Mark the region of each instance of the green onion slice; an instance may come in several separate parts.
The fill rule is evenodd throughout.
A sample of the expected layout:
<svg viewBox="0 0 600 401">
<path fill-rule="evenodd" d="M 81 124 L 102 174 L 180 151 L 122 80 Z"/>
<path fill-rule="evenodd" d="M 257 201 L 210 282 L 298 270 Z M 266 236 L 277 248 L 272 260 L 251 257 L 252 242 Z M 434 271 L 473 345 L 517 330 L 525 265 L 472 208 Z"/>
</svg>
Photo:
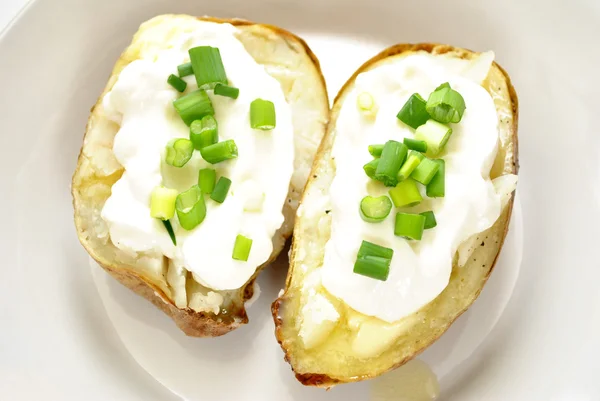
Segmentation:
<svg viewBox="0 0 600 401">
<path fill-rule="evenodd" d="M 432 160 L 427 158 L 424 158 L 411 174 L 411 178 L 420 183 L 427 186 L 439 169 L 439 164 Z"/>
<path fill-rule="evenodd" d="M 435 120 L 442 123 L 456 123 L 460 122 L 466 108 L 464 98 L 456 91 L 452 89 L 448 83 L 443 84 L 430 94 L 428 101 L 427 99 L 426 109 L 430 116 Z"/>
<path fill-rule="evenodd" d="M 420 215 L 425 216 L 425 220 L 424 227 L 425 230 L 433 228 L 437 226 L 437 222 L 434 214 L 433 211 L 425 211 L 427 212 L 420 213 Z"/>
<path fill-rule="evenodd" d="M 404 138 L 403 142 L 408 148 L 408 149 L 423 153 L 426 153 L 427 149 L 427 144 L 425 141 L 417 140 L 409 138 Z"/>
<path fill-rule="evenodd" d="M 169 220 L 162 220 L 162 222 L 170 237 L 172 241 L 175 246 L 177 245 L 176 238 L 173 228 Z"/>
<path fill-rule="evenodd" d="M 192 142 L 195 149 L 200 150 L 205 147 L 214 144 L 218 142 L 218 125 L 216 119 L 211 115 L 207 115 L 198 120 L 193 121 L 190 126 L 190 139 Z"/>
<path fill-rule="evenodd" d="M 239 95 L 239 89 L 234 87 L 229 86 L 224 84 L 218 83 L 214 88 L 214 94 L 216 95 L 228 97 L 233 99 L 237 99 Z"/>
<path fill-rule="evenodd" d="M 394 233 L 397 236 L 401 236 L 407 239 L 421 240 L 424 229 L 426 217 L 422 215 L 418 214 L 404 213 L 397 213 L 395 222 Z"/>
<path fill-rule="evenodd" d="M 395 186 L 398 182 L 397 175 L 407 155 L 408 149 L 404 144 L 396 141 L 390 140 L 384 146 L 375 174 L 375 179 L 383 182 L 385 186 Z"/>
<path fill-rule="evenodd" d="M 428 120 L 425 124 L 418 127 L 415 132 L 415 139 L 425 141 L 427 144 L 428 153 L 432 156 L 437 156 L 444 148 L 452 133 L 452 129 L 446 125 L 445 125 L 434 120 Z"/>
<path fill-rule="evenodd" d="M 151 193 L 150 210 L 151 217 L 163 220 L 168 220 L 174 216 L 175 212 L 175 203 L 178 193 L 176 190 L 167 188 L 163 186 L 156 186 Z"/>
<path fill-rule="evenodd" d="M 363 166 L 363 169 L 368 177 L 372 179 L 375 179 L 375 173 L 380 160 L 381 159 L 377 158 L 368 163 Z"/>
<path fill-rule="evenodd" d="M 202 118 L 207 115 L 214 115 L 214 109 L 212 103 L 205 90 L 200 89 L 189 93 L 175 100 L 173 103 L 176 110 L 184 122 L 189 126 L 194 121 Z"/>
<path fill-rule="evenodd" d="M 410 176 L 417 166 L 420 164 L 424 157 L 421 153 L 412 150 L 408 153 L 408 157 L 400 169 L 398 173 L 398 180 L 399 182 L 403 181 Z"/>
<path fill-rule="evenodd" d="M 433 177 L 429 183 L 426 188 L 426 193 L 428 197 L 436 198 L 445 196 L 445 161 L 442 159 L 435 159 L 434 162 L 438 164 L 439 167 L 437 173 Z"/>
<path fill-rule="evenodd" d="M 235 260 L 243 261 L 247 261 L 251 250 L 253 240 L 242 235 L 237 235 L 234 246 L 233 250 L 232 257 Z"/>
<path fill-rule="evenodd" d="M 430 117 L 426 109 L 426 102 L 417 92 L 411 96 L 398 113 L 397 118 L 409 126 L 415 129 L 426 122 Z"/>
<path fill-rule="evenodd" d="M 420 193 L 419 189 L 415 181 L 409 178 L 399 183 L 393 188 L 389 192 L 389 194 L 395 207 L 409 207 L 414 206 L 418 204 L 422 201 L 422 197 Z"/>
<path fill-rule="evenodd" d="M 167 82 L 179 92 L 184 92 L 187 86 L 187 83 L 183 80 L 177 76 L 173 74 L 172 74 L 168 76 Z"/>
<path fill-rule="evenodd" d="M 276 125 L 276 117 L 274 104 L 270 101 L 261 99 L 255 99 L 250 106 L 250 117 L 251 127 L 254 129 L 268 130 L 272 130 Z"/>
<path fill-rule="evenodd" d="M 373 97 L 370 93 L 366 92 L 361 92 L 357 97 L 357 106 L 361 111 L 366 112 L 372 112 L 375 106 L 375 102 Z"/>
<path fill-rule="evenodd" d="M 367 241 L 363 240 L 360 248 L 359 249 L 353 271 L 354 273 L 366 276 L 375 279 L 383 281 L 387 280 L 389 273 L 389 269 L 393 255 L 393 250 Z"/>
<path fill-rule="evenodd" d="M 363 240 L 360 247 L 358 252 L 357 257 L 372 256 L 383 257 L 381 258 L 391 259 L 393 256 L 393 249 L 384 247 L 374 243 L 367 241 Z"/>
<path fill-rule="evenodd" d="M 202 89 L 213 89 L 217 83 L 228 85 L 228 81 L 226 75 L 219 49 L 208 46 L 200 46 L 189 49 L 190 59 L 198 87 Z"/>
<path fill-rule="evenodd" d="M 203 194 L 211 194 L 214 189 L 216 181 L 216 170 L 211 168 L 205 168 L 199 170 L 198 182 L 198 186 L 199 186 Z"/>
<path fill-rule="evenodd" d="M 177 66 L 178 73 L 179 77 L 183 77 L 195 74 L 191 62 L 188 63 L 185 63 Z"/>
<path fill-rule="evenodd" d="M 198 185 L 195 185 L 178 195 L 176 201 L 176 210 L 179 222 L 182 228 L 187 230 L 191 230 L 200 224 L 204 219 L 206 215 L 206 207 L 202 193 L 202 192 Z"/>
<path fill-rule="evenodd" d="M 360 203 L 360 214 L 362 219 L 367 222 L 374 223 L 382 222 L 389 214 L 392 208 L 392 203 L 389 197 L 384 195 L 385 196 L 375 197 L 367 196 L 362 199 Z"/>
<path fill-rule="evenodd" d="M 219 142 L 215 144 L 207 146 L 201 149 L 200 150 L 202 156 L 208 163 L 215 164 L 230 159 L 237 158 L 238 154 L 238 150 L 234 140 L 230 139 L 225 141 Z"/>
<path fill-rule="evenodd" d="M 369 145 L 368 148 L 369 153 L 374 157 L 380 157 L 382 153 L 384 146 L 384 144 L 375 144 L 373 145 Z"/>
<path fill-rule="evenodd" d="M 211 194 L 210 198 L 219 203 L 223 203 L 227 196 L 232 183 L 230 179 L 226 177 L 220 177 L 213 190 Z"/>
<path fill-rule="evenodd" d="M 175 167 L 182 167 L 191 159 L 193 152 L 194 148 L 192 143 L 190 140 L 183 138 L 176 138 L 169 141 L 166 146 L 165 161 L 168 164 Z"/>
</svg>

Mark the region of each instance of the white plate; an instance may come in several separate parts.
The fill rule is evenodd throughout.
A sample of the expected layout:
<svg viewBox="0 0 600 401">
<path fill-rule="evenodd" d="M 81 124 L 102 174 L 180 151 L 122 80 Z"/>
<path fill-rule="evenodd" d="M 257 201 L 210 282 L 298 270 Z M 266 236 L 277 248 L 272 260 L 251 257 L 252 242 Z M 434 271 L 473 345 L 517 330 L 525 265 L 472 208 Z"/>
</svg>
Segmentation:
<svg viewBox="0 0 600 401">
<path fill-rule="evenodd" d="M 597 126 L 600 13 L 599 2 L 573 0 L 562 5 L 548 1 L 432 1 L 254 0 L 211 1 L 105 0 L 38 0 L 30 5 L 0 38 L 0 174 L 4 183 L 0 205 L 5 214 L 0 229 L 4 262 L 0 285 L 0 400 L 178 400 L 176 393 L 190 400 L 405 400 L 417 391 L 434 394 L 438 385 L 443 400 L 600 400 L 597 362 L 600 358 L 600 263 L 595 255 L 600 237 L 600 137 Z M 357 65 L 385 46 L 398 42 L 439 41 L 479 50 L 494 49 L 499 62 L 510 72 L 520 97 L 520 161 L 519 201 L 503 256 L 481 298 L 421 360 L 402 370 L 369 383 L 340 386 L 329 392 L 297 384 L 275 341 L 268 306 L 283 283 L 284 264 L 267 270 L 261 277 L 262 297 L 250 308 L 250 325 L 219 339 L 185 339 L 167 318 L 90 266 L 73 230 L 69 187 L 88 113 L 105 83 L 112 65 L 142 20 L 166 11 L 243 18 L 280 25 L 305 37 L 321 61 L 332 96 Z M 383 397 L 391 382 L 422 386 L 404 393 Z"/>
</svg>

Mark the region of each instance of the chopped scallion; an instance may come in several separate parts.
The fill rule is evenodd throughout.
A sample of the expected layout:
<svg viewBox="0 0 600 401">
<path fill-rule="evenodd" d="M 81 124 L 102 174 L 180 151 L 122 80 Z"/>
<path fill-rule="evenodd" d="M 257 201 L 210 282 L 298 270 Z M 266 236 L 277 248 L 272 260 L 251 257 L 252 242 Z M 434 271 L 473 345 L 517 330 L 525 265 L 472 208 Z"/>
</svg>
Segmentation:
<svg viewBox="0 0 600 401">
<path fill-rule="evenodd" d="M 250 121 L 252 129 L 268 130 L 272 130 L 276 125 L 276 117 L 275 108 L 273 102 L 266 100 L 260 99 L 256 99 L 251 102 L 250 109 Z"/>
<path fill-rule="evenodd" d="M 176 201 L 176 210 L 179 222 L 182 228 L 187 230 L 191 230 L 200 224 L 205 219 L 206 213 L 206 207 L 202 193 L 202 192 L 198 185 L 195 185 L 178 195 Z"/>
<path fill-rule="evenodd" d="M 195 74 L 191 62 L 188 63 L 185 63 L 177 66 L 178 73 L 179 77 L 183 77 Z"/>
<path fill-rule="evenodd" d="M 205 168 L 199 170 L 198 182 L 198 186 L 199 186 L 203 194 L 211 194 L 214 189 L 216 181 L 216 170 L 211 168 Z"/>
<path fill-rule="evenodd" d="M 439 86 L 435 91 L 431 93 L 427 101 L 426 109 L 430 116 L 435 120 L 442 123 L 456 123 L 460 122 L 466 108 L 464 98 L 456 91 L 452 89 L 448 83 L 446 83 Z"/>
<path fill-rule="evenodd" d="M 425 216 L 425 220 L 424 227 L 425 230 L 433 228 L 437 226 L 437 222 L 434 214 L 433 211 L 425 211 L 427 212 L 420 213 L 420 215 Z"/>
<path fill-rule="evenodd" d="M 389 194 L 395 207 L 407 207 L 414 206 L 418 204 L 422 201 L 422 197 L 420 193 L 419 189 L 415 181 L 409 178 L 399 183 L 393 188 L 389 192 Z"/>
<path fill-rule="evenodd" d="M 441 159 L 432 160 L 439 165 L 438 171 L 437 172 L 426 187 L 426 193 L 428 197 L 436 198 L 445 196 L 445 160 Z"/>
<path fill-rule="evenodd" d="M 212 103 L 205 90 L 200 89 L 189 93 L 175 100 L 173 103 L 176 110 L 184 122 L 189 126 L 194 121 L 202 118 L 207 115 L 214 115 L 214 111 Z"/>
<path fill-rule="evenodd" d="M 175 138 L 168 142 L 165 148 L 165 162 L 170 165 L 176 167 L 182 167 L 191 159 L 193 152 L 194 148 L 192 143 L 190 140 L 183 138 Z"/>
<path fill-rule="evenodd" d="M 369 153 L 374 157 L 380 157 L 382 153 L 384 146 L 384 144 L 375 144 L 373 145 L 369 145 L 368 148 Z"/>
<path fill-rule="evenodd" d="M 237 235 L 234 246 L 233 250 L 232 257 L 235 260 L 243 261 L 247 261 L 251 250 L 253 240 L 242 235 Z"/>
<path fill-rule="evenodd" d="M 385 186 L 395 186 L 398 182 L 397 175 L 406 157 L 408 150 L 404 144 L 396 141 L 390 140 L 384 146 L 375 174 L 375 179 L 383 182 Z"/>
<path fill-rule="evenodd" d="M 161 186 L 156 186 L 151 193 L 150 212 L 151 217 L 163 220 L 168 220 L 174 216 L 175 212 L 175 202 L 178 194 L 177 190 L 168 188 Z"/>
<path fill-rule="evenodd" d="M 427 144 L 428 153 L 432 156 L 437 156 L 444 148 L 452 133 L 452 129 L 446 125 L 430 119 L 425 124 L 418 127 L 415 132 L 415 139 L 425 141 Z"/>
<path fill-rule="evenodd" d="M 432 179 L 437 172 L 439 168 L 439 164 L 432 160 L 427 158 L 424 158 L 415 169 L 410 176 L 416 181 L 426 186 Z"/>
<path fill-rule="evenodd" d="M 358 252 L 356 261 L 354 267 L 353 272 L 364 276 L 383 281 L 387 280 L 389 273 L 389 269 L 393 255 L 393 250 L 367 241 L 363 240 Z"/>
<path fill-rule="evenodd" d="M 427 151 L 427 144 L 425 141 L 417 140 L 409 138 L 404 138 L 403 142 L 410 150 L 414 150 L 419 152 L 424 153 Z"/>
<path fill-rule="evenodd" d="M 364 112 L 371 113 L 374 111 L 375 107 L 375 102 L 373 97 L 370 93 L 366 92 L 361 92 L 357 97 L 357 107 L 358 107 L 360 111 Z"/>
<path fill-rule="evenodd" d="M 417 92 L 411 96 L 398 113 L 397 118 L 409 126 L 415 129 L 426 122 L 430 117 L 426 109 L 426 102 Z"/>
<path fill-rule="evenodd" d="M 228 85 L 228 81 L 226 75 L 219 49 L 208 46 L 200 46 L 189 49 L 190 59 L 198 87 L 202 89 L 213 89 L 217 83 Z"/>
<path fill-rule="evenodd" d="M 375 179 L 375 173 L 380 160 L 381 159 L 377 158 L 368 163 L 363 166 L 363 169 L 368 177 L 372 179 Z"/>
<path fill-rule="evenodd" d="M 357 257 L 372 256 L 383 257 L 381 258 L 391 259 L 393 256 L 393 249 L 384 247 L 374 243 L 367 241 L 363 240 L 359 249 Z"/>
<path fill-rule="evenodd" d="M 419 214 L 403 213 L 397 213 L 395 222 L 394 233 L 397 236 L 401 236 L 407 239 L 421 240 L 424 229 L 426 218 L 425 216 Z"/>
<path fill-rule="evenodd" d="M 230 179 L 226 177 L 220 177 L 213 190 L 211 194 L 210 198 L 219 203 L 223 203 L 227 196 L 232 183 Z"/>
<path fill-rule="evenodd" d="M 229 86 L 224 84 L 218 83 L 214 88 L 214 94 L 216 95 L 228 97 L 233 99 L 237 99 L 239 95 L 239 89 L 234 87 Z"/>
<path fill-rule="evenodd" d="M 170 222 L 170 220 L 162 220 L 162 222 L 170 237 L 174 245 L 177 245 L 176 238 L 173 228 Z"/>
<path fill-rule="evenodd" d="M 187 84 L 185 81 L 173 74 L 172 74 L 168 77 L 167 81 L 169 84 L 179 92 L 184 92 L 187 86 Z"/>
<path fill-rule="evenodd" d="M 215 144 L 204 147 L 200 151 L 203 158 L 205 160 L 209 163 L 214 164 L 230 159 L 237 158 L 238 154 L 238 150 L 234 140 L 230 139 L 225 141 L 219 142 Z"/>
<path fill-rule="evenodd" d="M 193 121 L 190 126 L 190 139 L 192 142 L 195 149 L 200 150 L 207 146 L 215 144 L 218 142 L 218 125 L 216 119 L 211 115 L 207 115 L 198 120 Z"/>
<path fill-rule="evenodd" d="M 382 222 L 389 214 L 392 208 L 392 203 L 389 197 L 384 195 L 385 196 L 375 197 L 367 196 L 362 199 L 360 203 L 360 214 L 362 219 L 367 222 L 374 223 Z"/>
<path fill-rule="evenodd" d="M 408 178 L 424 157 L 421 153 L 416 151 L 412 150 L 408 153 L 408 157 L 400 169 L 398 173 L 398 181 L 400 182 Z"/>
</svg>

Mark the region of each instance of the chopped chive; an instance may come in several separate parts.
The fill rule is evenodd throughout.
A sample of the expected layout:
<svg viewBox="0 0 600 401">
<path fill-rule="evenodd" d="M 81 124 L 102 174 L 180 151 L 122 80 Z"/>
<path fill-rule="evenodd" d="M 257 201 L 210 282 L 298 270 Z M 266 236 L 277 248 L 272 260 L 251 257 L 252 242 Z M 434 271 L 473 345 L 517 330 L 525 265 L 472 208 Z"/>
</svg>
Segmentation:
<svg viewBox="0 0 600 401">
<path fill-rule="evenodd" d="M 364 112 L 368 112 L 372 111 L 375 105 L 375 102 L 373 97 L 370 93 L 366 92 L 361 92 L 357 97 L 357 106 L 360 110 Z"/>
<path fill-rule="evenodd" d="M 403 143 L 411 150 L 417 151 L 423 153 L 427 152 L 427 144 L 425 141 L 417 140 L 409 138 L 404 138 Z"/>
<path fill-rule="evenodd" d="M 389 194 L 395 207 L 407 207 L 414 206 L 418 204 L 422 201 L 422 197 L 420 193 L 419 189 L 415 181 L 409 178 L 397 184 L 397 186 L 393 188 L 389 191 Z"/>
<path fill-rule="evenodd" d="M 174 245 L 177 245 L 176 238 L 173 228 L 170 222 L 170 220 L 161 220 L 169 235 Z"/>
<path fill-rule="evenodd" d="M 253 240 L 242 235 L 237 235 L 236 238 L 232 254 L 232 259 L 242 261 L 247 261 L 251 250 Z"/>
<path fill-rule="evenodd" d="M 226 75 L 219 49 L 208 46 L 200 46 L 189 49 L 190 59 L 198 87 L 202 89 L 213 89 L 217 83 L 228 85 L 228 81 Z"/>
<path fill-rule="evenodd" d="M 216 95 L 228 97 L 233 99 L 237 99 L 239 95 L 239 89 L 237 88 L 226 85 L 225 84 L 217 83 L 215 87 L 214 88 L 214 94 Z"/>
<path fill-rule="evenodd" d="M 183 77 L 195 74 L 191 62 L 188 63 L 185 63 L 177 66 L 178 73 L 179 77 Z"/>
<path fill-rule="evenodd" d="M 403 213 L 397 213 L 395 222 L 394 233 L 397 236 L 401 236 L 407 239 L 421 240 L 424 229 L 426 218 L 425 216 L 419 214 Z"/>
<path fill-rule="evenodd" d="M 415 129 L 426 122 L 430 117 L 426 109 L 426 102 L 417 92 L 411 96 L 398 113 L 397 118 L 409 126 Z"/>
<path fill-rule="evenodd" d="M 428 155 L 437 156 L 444 148 L 452 133 L 452 129 L 446 125 L 445 125 L 434 120 L 428 120 L 425 124 L 418 127 L 415 132 L 415 139 L 424 141 L 427 143 Z"/>
<path fill-rule="evenodd" d="M 411 174 L 411 178 L 420 183 L 426 186 L 431 181 L 433 177 L 437 172 L 439 168 L 439 164 L 428 158 L 423 158 L 423 159 Z"/>
<path fill-rule="evenodd" d="M 445 196 L 445 161 L 442 159 L 434 159 L 433 161 L 439 165 L 438 171 L 437 172 L 426 187 L 426 193 L 428 197 L 436 198 Z"/>
<path fill-rule="evenodd" d="M 169 84 L 179 92 L 184 92 L 187 86 L 187 84 L 185 81 L 173 74 L 172 74 L 168 77 L 167 81 Z"/>
<path fill-rule="evenodd" d="M 184 166 L 191 158 L 194 150 L 192 142 L 190 140 L 183 138 L 175 138 L 168 142 L 165 148 L 166 151 L 165 156 L 165 162 L 170 165 L 179 168 Z"/>
<path fill-rule="evenodd" d="M 238 154 L 238 150 L 234 140 L 230 139 L 225 141 L 219 142 L 215 144 L 207 146 L 201 149 L 200 148 L 200 152 L 204 160 L 205 160 L 209 163 L 214 164 L 230 159 L 237 158 Z"/>
<path fill-rule="evenodd" d="M 360 203 L 360 214 L 362 219 L 367 222 L 374 223 L 382 222 L 389 214 L 392 208 L 392 203 L 389 197 L 384 195 L 385 196 L 375 197 L 367 196 L 362 199 Z"/>
<path fill-rule="evenodd" d="M 380 160 L 381 159 L 377 158 L 368 163 L 366 163 L 363 167 L 363 169 L 368 177 L 372 179 L 375 179 L 375 173 Z"/>
<path fill-rule="evenodd" d="M 214 115 L 214 111 L 212 103 L 205 90 L 200 89 L 189 93 L 175 100 L 173 103 L 176 110 L 182 119 L 188 126 L 195 120 L 200 119 L 206 115 Z"/>
<path fill-rule="evenodd" d="M 354 265 L 353 272 L 370 278 L 382 281 L 386 281 L 389 275 L 389 268 L 391 263 L 391 259 L 384 258 L 375 256 L 367 256 L 357 259 Z"/>
<path fill-rule="evenodd" d="M 270 101 L 261 99 L 255 99 L 250 106 L 250 121 L 252 129 L 271 130 L 276 127 L 276 117 L 274 104 Z"/>
<path fill-rule="evenodd" d="M 406 157 L 408 150 L 404 144 L 396 141 L 390 140 L 384 146 L 375 174 L 375 179 L 383 182 L 385 186 L 395 186 L 398 182 L 397 175 Z"/>
<path fill-rule="evenodd" d="M 218 142 L 218 125 L 216 119 L 211 115 L 207 115 L 198 120 L 193 121 L 190 126 L 190 139 L 192 142 L 195 149 L 200 150 L 205 147 L 214 144 Z"/>
<path fill-rule="evenodd" d="M 198 182 L 198 186 L 199 186 L 203 194 L 211 194 L 214 190 L 216 179 L 216 170 L 211 168 L 205 168 L 199 170 Z"/>
<path fill-rule="evenodd" d="M 375 144 L 373 145 L 369 145 L 368 148 L 369 153 L 374 157 L 380 157 L 382 153 L 384 146 L 384 144 Z"/>
<path fill-rule="evenodd" d="M 226 177 L 220 177 L 213 190 L 211 194 L 210 198 L 219 203 L 223 203 L 227 196 L 232 183 L 230 179 Z"/>
<path fill-rule="evenodd" d="M 383 257 L 381 258 L 391 259 L 393 255 L 393 249 L 384 247 L 374 243 L 364 240 L 363 240 L 360 247 L 358 252 L 357 257 L 372 256 Z"/>
<path fill-rule="evenodd" d="M 156 186 L 151 193 L 150 212 L 151 217 L 163 220 L 167 220 L 173 217 L 175 213 L 175 203 L 178 193 L 176 190 L 167 188 L 163 186 Z"/>
<path fill-rule="evenodd" d="M 456 91 L 452 89 L 448 83 L 444 83 L 438 87 L 435 91 L 431 93 L 427 101 L 426 109 L 430 116 L 435 120 L 442 123 L 457 123 L 461 120 L 466 108 L 464 98 Z"/>
<path fill-rule="evenodd" d="M 398 173 L 398 181 L 400 182 L 408 178 L 415 169 L 420 163 L 424 156 L 420 153 L 416 151 L 412 150 L 408 153 L 408 157 L 400 169 Z"/>
<path fill-rule="evenodd" d="M 353 272 L 364 276 L 383 281 L 387 280 L 389 273 L 389 269 L 393 255 L 393 250 L 367 241 L 363 240 L 358 252 L 356 261 L 354 267 Z"/>
<path fill-rule="evenodd" d="M 437 226 L 437 222 L 434 214 L 433 211 L 428 211 L 420 213 L 420 215 L 425 216 L 425 220 L 424 227 L 425 230 L 433 228 Z"/>
<path fill-rule="evenodd" d="M 202 192 L 198 185 L 195 185 L 178 195 L 176 201 L 176 210 L 179 222 L 182 228 L 187 230 L 191 230 L 200 224 L 205 219 L 206 213 L 206 207 L 202 193 Z"/>
</svg>

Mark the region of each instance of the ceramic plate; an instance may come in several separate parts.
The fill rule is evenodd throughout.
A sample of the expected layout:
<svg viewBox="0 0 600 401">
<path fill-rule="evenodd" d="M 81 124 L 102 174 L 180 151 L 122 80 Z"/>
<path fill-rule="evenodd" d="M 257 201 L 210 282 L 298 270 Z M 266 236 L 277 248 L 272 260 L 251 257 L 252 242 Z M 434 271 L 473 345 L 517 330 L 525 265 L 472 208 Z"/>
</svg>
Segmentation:
<svg viewBox="0 0 600 401">
<path fill-rule="evenodd" d="M 410 400 L 545 400 L 600 400 L 597 362 L 600 358 L 600 263 L 595 255 L 600 237 L 600 137 L 598 129 L 598 67 L 600 63 L 600 3 L 592 1 L 454 1 L 232 0 L 126 1 L 38 0 L 29 4 L 0 35 L 0 171 L 3 187 L 0 204 L 3 215 L 0 245 L 4 259 L 0 289 L 0 400 L 212 400 Z M 167 317 L 108 277 L 90 261 L 76 238 L 72 217 L 70 183 L 90 107 L 94 104 L 117 58 L 141 22 L 162 12 L 242 18 L 279 25 L 304 37 L 320 59 L 332 99 L 346 78 L 364 61 L 385 47 L 398 42 L 442 42 L 478 50 L 495 50 L 498 62 L 509 71 L 520 98 L 520 181 L 510 232 L 499 262 L 480 298 L 434 346 L 403 368 L 372 381 L 339 386 L 330 391 L 304 387 L 297 383 L 275 340 L 269 306 L 284 282 L 287 261 L 284 255 L 260 276 L 261 297 L 249 308 L 250 324 L 226 336 L 213 339 L 185 338 Z"/>
</svg>

